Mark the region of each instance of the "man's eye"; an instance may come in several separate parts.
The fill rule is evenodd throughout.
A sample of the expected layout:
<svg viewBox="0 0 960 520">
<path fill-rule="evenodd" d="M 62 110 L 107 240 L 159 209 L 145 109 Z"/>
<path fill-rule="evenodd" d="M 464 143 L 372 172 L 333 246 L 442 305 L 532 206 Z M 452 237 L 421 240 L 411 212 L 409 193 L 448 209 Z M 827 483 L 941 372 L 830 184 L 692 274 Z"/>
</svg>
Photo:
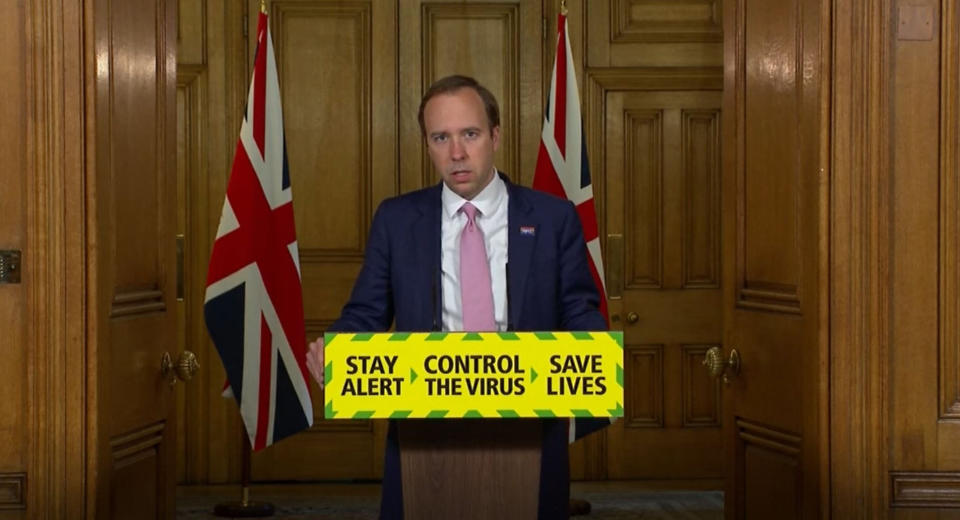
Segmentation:
<svg viewBox="0 0 960 520">
<path fill-rule="evenodd" d="M 479 132 L 473 131 L 467 131 L 465 134 L 466 137 L 472 139 L 476 137 L 477 137 L 478 133 Z"/>
<path fill-rule="evenodd" d="M 446 140 L 446 136 L 441 135 L 437 135 L 432 138 L 433 142 L 436 143 L 441 143 L 445 141 Z"/>
</svg>

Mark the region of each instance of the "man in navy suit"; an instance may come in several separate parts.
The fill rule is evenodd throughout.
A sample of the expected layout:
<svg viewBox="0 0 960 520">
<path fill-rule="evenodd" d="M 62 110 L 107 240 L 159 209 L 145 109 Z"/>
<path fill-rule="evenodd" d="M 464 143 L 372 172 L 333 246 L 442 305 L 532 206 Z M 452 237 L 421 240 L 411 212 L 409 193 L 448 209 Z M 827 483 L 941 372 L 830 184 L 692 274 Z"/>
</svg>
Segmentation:
<svg viewBox="0 0 960 520">
<path fill-rule="evenodd" d="M 363 265 L 349 301 L 328 332 L 386 332 L 394 321 L 396 331 L 463 330 L 464 311 L 459 282 L 470 273 L 459 273 L 459 237 L 467 223 L 462 208 L 468 202 L 478 210 L 475 223 L 481 230 L 488 262 L 495 328 L 499 330 L 535 331 L 550 330 L 606 330 L 606 322 L 599 310 L 598 295 L 589 270 L 585 242 L 573 203 L 511 183 L 492 163 L 500 142 L 499 111 L 495 96 L 470 77 L 451 76 L 435 82 L 422 98 L 418 117 L 432 162 L 443 180 L 437 185 L 386 200 L 378 208 L 371 228 Z M 566 419 L 544 420 L 538 517 L 542 519 L 567 518 L 569 497 L 568 432 Z M 395 426 L 390 425 L 387 442 L 380 518 L 403 518 L 399 451 Z M 318 383 L 323 381 L 322 338 L 310 344 L 307 364 Z"/>
</svg>

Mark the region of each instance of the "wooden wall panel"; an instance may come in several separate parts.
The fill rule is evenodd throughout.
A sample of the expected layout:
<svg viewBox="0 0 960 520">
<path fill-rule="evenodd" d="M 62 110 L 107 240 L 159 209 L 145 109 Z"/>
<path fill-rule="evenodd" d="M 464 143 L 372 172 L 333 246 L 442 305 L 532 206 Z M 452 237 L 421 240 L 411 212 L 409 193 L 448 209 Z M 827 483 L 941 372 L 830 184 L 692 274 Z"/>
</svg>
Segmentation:
<svg viewBox="0 0 960 520">
<path fill-rule="evenodd" d="M 891 472 L 891 490 L 890 505 L 895 508 L 957 508 L 960 504 L 960 473 L 956 472 Z M 960 516 L 960 512 L 954 512 L 953 516 Z M 948 515 L 937 515 L 937 518 L 943 518 Z M 929 512 L 928 516 L 933 516 L 936 512 Z M 901 514 L 898 518 L 908 516 Z M 918 513 L 918 517 L 925 513 Z"/>
<path fill-rule="evenodd" d="M 713 66 L 722 62 L 722 9 L 719 0 L 611 0 L 589 3 L 589 9 L 586 34 L 589 41 L 585 49 L 588 67 L 686 67 Z"/>
<path fill-rule="evenodd" d="M 19 472 L 17 473 L 0 473 L 0 514 L 11 515 L 10 510 L 26 510 L 26 472 Z"/>
<path fill-rule="evenodd" d="M 664 383 L 663 345 L 645 345 L 641 346 L 626 346 L 624 354 L 625 394 L 625 426 L 629 428 L 658 428 L 664 426 L 664 412 L 663 407 L 664 391 L 663 387 Z"/>
<path fill-rule="evenodd" d="M 960 181 L 958 177 L 960 171 L 960 77 L 960 37 L 957 33 L 960 28 L 960 15 L 955 4 L 943 2 L 943 26 L 941 47 L 940 126 L 939 144 L 940 162 L 940 273 L 940 325 L 941 329 L 939 361 L 940 367 L 940 418 L 952 421 L 960 421 Z"/>
<path fill-rule="evenodd" d="M 298 244 L 304 256 L 313 259 L 330 255 L 347 255 L 358 261 L 363 249 L 371 212 L 372 163 L 371 158 L 372 101 L 371 68 L 372 55 L 371 24 L 372 6 L 368 3 L 329 5 L 319 2 L 282 3 L 276 2 L 272 24 L 285 117 L 284 121 L 291 180 L 296 192 L 295 209 Z"/>
<path fill-rule="evenodd" d="M 3 187 L 0 196 L 0 249 L 15 248 L 22 247 L 23 230 L 24 191 L 22 177 L 27 165 L 26 149 L 27 111 L 24 105 L 29 100 L 27 60 L 25 55 L 27 42 L 25 5 L 19 2 L 10 12 L 9 30 L 0 35 L 0 46 L 3 50 L 4 59 L 0 61 L 0 73 L 10 81 L 4 88 L 5 94 L 0 102 L 0 116 L 9 123 L 0 126 L 0 150 L 5 158 L 5 166 L 0 174 Z"/>
<path fill-rule="evenodd" d="M 681 350 L 681 378 L 682 426 L 687 427 L 717 427 L 721 425 L 720 419 L 721 409 L 721 388 L 719 380 L 711 377 L 709 373 L 703 369 L 703 363 L 708 349 L 716 345 L 682 345 Z"/>
<path fill-rule="evenodd" d="M 787 312 L 799 312 L 800 251 L 805 247 L 799 234 L 800 155 L 802 151 L 799 132 L 799 77 L 801 53 L 798 36 L 799 1 L 786 1 L 769 4 L 746 0 L 744 17 L 752 24 L 745 38 L 745 85 L 743 95 L 743 113 L 738 116 L 743 123 L 741 146 L 745 160 L 737 165 L 738 182 L 744 197 L 738 202 L 737 213 L 740 240 L 737 253 L 738 305 Z M 745 215 L 745 208 L 749 208 L 751 215 Z"/>
<path fill-rule="evenodd" d="M 623 283 L 625 287 L 636 289 L 656 289 L 663 286 L 663 166 L 662 161 L 663 147 L 662 110 L 624 110 L 623 115 L 624 140 L 623 145 L 626 171 L 631 173 L 625 176 L 627 223 L 632 232 L 626 238 L 627 273 Z"/>
<path fill-rule="evenodd" d="M 934 419 L 941 414 L 940 391 L 936 383 L 939 372 L 938 294 L 939 234 L 940 173 L 938 161 L 939 81 L 939 42 L 935 40 L 917 41 L 897 40 L 893 57 L 896 73 L 892 94 L 892 124 L 894 144 L 892 185 L 892 239 L 894 246 L 891 261 L 892 291 L 891 314 L 891 409 L 892 433 L 890 471 L 929 471 L 942 469 L 938 463 L 938 425 Z M 916 5 L 932 6 L 940 3 L 929 0 Z"/>
<path fill-rule="evenodd" d="M 720 42 L 722 37 L 722 11 L 719 0 L 612 0 L 610 9 L 611 13 L 612 43 L 631 42 Z"/>
<path fill-rule="evenodd" d="M 892 5 L 896 30 L 893 48 L 892 111 L 893 168 L 892 205 L 892 237 L 891 268 L 892 318 L 890 370 L 891 392 L 890 404 L 891 430 L 889 469 L 890 505 L 896 508 L 892 518 L 955 517 L 960 514 L 960 488 L 957 484 L 960 458 L 956 448 L 960 442 L 960 352 L 955 344 L 960 338 L 960 277 L 956 265 L 960 251 L 960 233 L 958 171 L 958 108 L 960 104 L 960 33 L 956 2 L 928 0 L 915 2 L 894 1 Z M 912 508 L 936 508 L 924 511 Z"/>
<path fill-rule="evenodd" d="M 0 409 L 0 511 L 26 509 L 24 482 L 30 461 L 26 447 L 30 437 L 28 409 L 28 354 L 30 347 L 25 341 L 25 314 L 26 296 L 25 285 L 32 283 L 31 254 L 25 235 L 26 175 L 29 166 L 26 145 L 32 85 L 28 83 L 29 74 L 26 3 L 18 2 L 8 9 L 9 24 L 0 36 L 0 76 L 9 80 L 0 99 L 0 118 L 4 122 L 0 127 L 0 157 L 5 158 L 0 174 L 0 250 L 19 250 L 24 252 L 20 266 L 21 284 L 0 284 L 0 328 L 3 332 L 0 342 Z M 8 512 L 14 518 L 21 518 L 20 513 Z"/>
<path fill-rule="evenodd" d="M 177 39 L 177 65 L 201 65 L 206 63 L 207 41 L 207 15 L 208 1 L 198 2 L 194 0 L 178 0 Z"/>
<path fill-rule="evenodd" d="M 683 235 L 682 242 L 682 287 L 708 289 L 720 287 L 720 221 L 716 217 L 720 211 L 720 110 L 691 109 L 682 111 L 681 146 L 680 154 L 682 161 Z"/>
<path fill-rule="evenodd" d="M 109 133 L 105 136 L 109 143 L 105 148 L 111 187 L 109 225 L 112 230 L 113 257 L 118 267 L 114 284 L 113 314 L 124 314 L 162 310 L 163 296 L 160 292 L 162 274 L 159 256 L 159 243 L 168 237 L 162 235 L 161 201 L 164 196 L 161 148 L 162 133 L 157 131 L 163 116 L 158 111 L 157 58 L 149 59 L 137 54 L 138 49 L 155 48 L 159 37 L 157 17 L 136 15 L 158 11 L 154 4 L 117 3 L 111 6 L 111 18 L 122 23 L 114 23 L 110 29 L 110 77 L 123 79 L 109 83 Z"/>
<path fill-rule="evenodd" d="M 501 146 L 495 158 L 495 164 L 519 182 L 521 169 L 519 157 L 520 127 L 520 108 L 518 100 L 520 90 L 520 9 L 518 5 L 500 4 L 472 4 L 464 6 L 453 4 L 425 4 L 422 9 L 423 39 L 422 55 L 424 91 L 433 81 L 450 74 L 463 74 L 477 78 L 494 94 L 500 104 Z M 423 185 L 435 184 L 437 176 L 429 160 L 424 160 Z M 474 51 L 483 48 L 483 53 Z"/>
<path fill-rule="evenodd" d="M 153 425 L 115 439 L 110 443 L 113 475 L 115 483 L 110 497 L 112 518 L 159 518 L 158 513 L 157 489 L 164 487 L 165 474 L 175 468 L 166 467 L 167 460 L 162 451 L 172 447 L 172 441 L 164 436 L 169 435 L 162 424 Z"/>
<path fill-rule="evenodd" d="M 799 447 L 800 439 L 742 421 L 738 421 L 737 457 L 741 465 L 735 471 L 736 477 L 750 492 L 739 497 L 743 502 L 740 510 L 744 512 L 744 518 L 776 518 L 785 520 L 802 518 L 802 485 L 803 479 L 800 467 Z"/>
<path fill-rule="evenodd" d="M 501 114 L 501 142 L 494 164 L 520 184 L 531 185 L 543 113 L 541 109 L 541 51 L 543 27 L 540 4 L 536 2 L 403 2 L 400 8 L 400 30 L 404 40 L 399 47 L 401 96 L 400 136 L 401 151 L 401 192 L 437 183 L 439 178 L 427 156 L 416 118 L 421 96 L 433 81 L 451 74 L 463 74 L 475 77 L 497 97 Z"/>
</svg>

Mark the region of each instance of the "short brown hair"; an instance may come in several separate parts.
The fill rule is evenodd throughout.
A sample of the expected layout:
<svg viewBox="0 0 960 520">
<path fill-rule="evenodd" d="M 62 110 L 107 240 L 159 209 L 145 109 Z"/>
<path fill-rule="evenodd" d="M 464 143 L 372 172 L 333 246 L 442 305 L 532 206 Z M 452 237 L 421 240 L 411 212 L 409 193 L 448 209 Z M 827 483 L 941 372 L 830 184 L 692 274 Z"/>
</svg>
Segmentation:
<svg viewBox="0 0 960 520">
<path fill-rule="evenodd" d="M 450 75 L 436 81 L 431 85 L 423 96 L 418 110 L 418 120 L 422 135 L 426 137 L 424 119 L 424 110 L 428 101 L 439 94 L 453 93 L 463 88 L 471 88 L 478 94 L 483 102 L 491 131 L 500 125 L 499 107 L 495 96 L 475 79 L 471 77 L 460 75 Z"/>
</svg>

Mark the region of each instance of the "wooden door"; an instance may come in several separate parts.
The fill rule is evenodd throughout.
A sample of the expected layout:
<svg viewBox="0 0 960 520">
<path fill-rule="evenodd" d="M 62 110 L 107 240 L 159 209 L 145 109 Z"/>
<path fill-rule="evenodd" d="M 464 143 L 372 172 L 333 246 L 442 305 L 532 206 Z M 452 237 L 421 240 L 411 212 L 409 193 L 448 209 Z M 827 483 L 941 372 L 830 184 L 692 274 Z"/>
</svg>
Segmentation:
<svg viewBox="0 0 960 520">
<path fill-rule="evenodd" d="M 605 190 L 607 282 L 611 298 L 612 327 L 624 330 L 624 418 L 608 428 L 608 478 L 677 479 L 720 479 L 722 475 L 722 450 L 720 420 L 720 384 L 701 366 L 707 349 L 721 344 L 722 323 L 720 279 L 720 91 L 628 91 L 610 90 L 605 97 L 606 147 Z"/>
<path fill-rule="evenodd" d="M 679 7 L 673 2 L 632 2 L 616 0 L 567 1 L 573 53 L 581 82 L 585 132 L 603 247 L 612 328 L 625 331 L 625 417 L 605 431 L 573 446 L 571 461 L 573 478 L 664 479 L 700 480 L 698 487 L 722 487 L 721 389 L 700 364 L 707 348 L 722 344 L 720 225 L 720 113 L 722 81 L 722 17 L 719 0 L 691 0 Z"/>
<path fill-rule="evenodd" d="M 818 518 L 827 500 L 820 497 L 828 461 L 825 450 L 826 371 L 825 240 L 827 125 L 823 115 L 828 92 L 822 85 L 827 64 L 821 49 L 828 49 L 829 33 L 818 0 L 727 0 L 725 4 L 725 53 L 723 197 L 724 271 L 724 358 L 736 348 L 742 361 L 741 371 L 724 386 L 724 426 L 727 482 L 725 511 L 728 519 Z"/>
<path fill-rule="evenodd" d="M 92 518 L 173 518 L 175 447 L 174 388 L 160 370 L 164 354 L 177 361 L 174 248 L 176 171 L 175 117 L 175 37 L 176 5 L 173 0 L 130 0 L 121 2 L 98 1 L 91 5 L 93 24 L 91 57 L 96 61 L 87 72 L 95 77 L 89 97 L 88 134 L 87 234 L 88 287 L 87 329 L 90 366 L 88 373 L 91 416 L 88 479 L 91 484 Z"/>
</svg>

